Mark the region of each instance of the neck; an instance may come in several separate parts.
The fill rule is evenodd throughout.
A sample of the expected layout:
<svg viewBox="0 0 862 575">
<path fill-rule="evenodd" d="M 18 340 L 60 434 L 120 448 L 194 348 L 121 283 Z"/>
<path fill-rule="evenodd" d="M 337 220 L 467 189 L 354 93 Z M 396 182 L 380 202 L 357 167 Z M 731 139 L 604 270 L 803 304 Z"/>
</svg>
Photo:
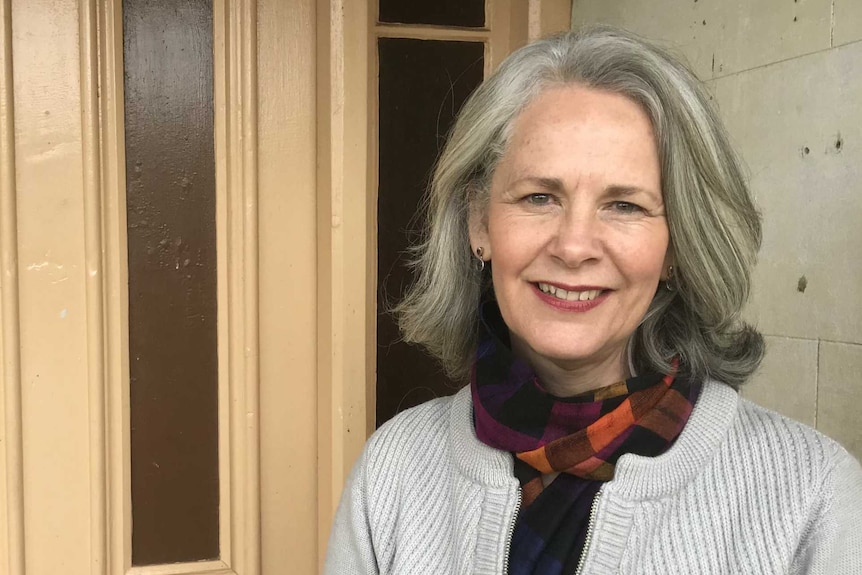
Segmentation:
<svg viewBox="0 0 862 575">
<path fill-rule="evenodd" d="M 570 397 L 608 386 L 631 377 L 627 359 L 624 350 L 612 352 L 601 358 L 591 358 L 590 362 L 582 362 L 562 360 L 540 356 L 513 338 L 513 351 L 530 365 L 544 389 L 549 393 L 557 397 Z"/>
</svg>

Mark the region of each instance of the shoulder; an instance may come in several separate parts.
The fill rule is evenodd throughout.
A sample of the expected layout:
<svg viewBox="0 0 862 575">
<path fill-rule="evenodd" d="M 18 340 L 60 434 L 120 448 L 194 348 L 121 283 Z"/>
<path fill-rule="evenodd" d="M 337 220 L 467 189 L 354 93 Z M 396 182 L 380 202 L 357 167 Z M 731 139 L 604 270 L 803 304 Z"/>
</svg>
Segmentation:
<svg viewBox="0 0 862 575">
<path fill-rule="evenodd" d="M 439 505 L 442 498 L 429 496 L 439 492 L 439 483 L 445 483 L 452 465 L 446 449 L 450 414 L 455 398 L 449 397 L 436 399 L 401 413 L 380 427 L 368 440 L 346 483 L 333 526 L 325 573 L 368 572 L 388 571 L 394 559 L 399 541 L 405 534 L 420 532 L 419 518 L 436 515 L 434 505 Z"/>
<path fill-rule="evenodd" d="M 771 507 L 774 501 L 781 501 L 782 512 L 808 520 L 830 506 L 834 496 L 847 481 L 862 481 L 858 473 L 858 463 L 839 443 L 811 427 L 744 399 L 740 399 L 736 416 L 722 448 L 721 467 L 732 469 L 734 480 L 743 491 L 752 495 L 759 494 L 759 505 Z"/>
<path fill-rule="evenodd" d="M 744 400 L 740 404 L 735 429 L 738 443 L 743 446 L 736 460 L 744 465 L 748 460 L 753 463 L 740 475 L 753 474 L 746 481 L 747 487 L 756 486 L 767 487 L 761 492 L 767 495 L 755 498 L 758 507 L 772 512 L 771 517 L 782 518 L 785 526 L 792 526 L 796 536 L 791 573 L 813 573 L 846 574 L 862 572 L 862 468 L 857 460 L 839 443 L 806 425 Z"/>
<path fill-rule="evenodd" d="M 394 474 L 409 475 L 446 462 L 444 452 L 449 441 L 451 414 L 454 404 L 464 400 L 463 391 L 455 395 L 434 399 L 400 413 L 385 423 L 371 436 L 366 444 L 363 456 L 366 472 L 370 478 L 390 477 Z"/>
<path fill-rule="evenodd" d="M 477 438 L 473 422 L 473 410 L 470 389 L 466 387 L 449 397 L 439 398 L 402 412 L 382 426 L 370 438 L 363 453 L 361 464 L 369 482 L 388 482 L 391 489 L 396 482 L 409 491 L 417 489 L 410 480 L 418 475 L 431 474 L 435 477 L 433 484 L 425 486 L 439 488 L 445 480 L 458 477 L 469 482 L 488 487 L 507 487 L 513 479 L 511 472 L 511 454 L 487 446 Z"/>
<path fill-rule="evenodd" d="M 846 450 L 836 441 L 809 426 L 742 398 L 738 402 L 738 413 L 729 439 L 731 447 L 737 449 L 742 453 L 748 452 L 763 455 L 763 464 L 791 474 L 798 479 L 816 482 L 823 479 L 827 475 L 841 462 L 850 457 Z"/>
</svg>

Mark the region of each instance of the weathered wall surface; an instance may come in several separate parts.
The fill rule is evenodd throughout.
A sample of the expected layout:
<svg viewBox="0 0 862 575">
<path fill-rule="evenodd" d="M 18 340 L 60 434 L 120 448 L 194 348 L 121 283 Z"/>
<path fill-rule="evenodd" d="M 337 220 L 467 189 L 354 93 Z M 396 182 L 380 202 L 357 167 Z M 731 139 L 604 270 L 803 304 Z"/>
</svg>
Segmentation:
<svg viewBox="0 0 862 575">
<path fill-rule="evenodd" d="M 838 439 L 860 458 L 862 453 L 862 307 L 862 1 L 845 0 L 573 0 L 573 28 L 597 22 L 619 25 L 648 37 L 666 42 L 686 58 L 712 91 L 735 144 L 749 168 L 752 188 L 764 216 L 764 239 L 748 316 L 766 336 L 768 352 L 762 368 L 743 393 L 757 402 L 809 424 Z"/>
</svg>

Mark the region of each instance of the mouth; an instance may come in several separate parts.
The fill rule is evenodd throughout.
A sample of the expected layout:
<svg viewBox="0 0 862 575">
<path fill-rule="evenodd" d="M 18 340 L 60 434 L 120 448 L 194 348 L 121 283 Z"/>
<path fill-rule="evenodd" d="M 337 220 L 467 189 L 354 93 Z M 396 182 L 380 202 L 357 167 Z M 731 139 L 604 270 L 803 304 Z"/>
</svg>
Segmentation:
<svg viewBox="0 0 862 575">
<path fill-rule="evenodd" d="M 590 286 L 578 286 L 571 289 L 567 289 L 547 283 L 539 282 L 536 285 L 540 291 L 562 301 L 568 301 L 572 302 L 579 301 L 592 301 L 610 290 L 602 288 Z"/>
</svg>

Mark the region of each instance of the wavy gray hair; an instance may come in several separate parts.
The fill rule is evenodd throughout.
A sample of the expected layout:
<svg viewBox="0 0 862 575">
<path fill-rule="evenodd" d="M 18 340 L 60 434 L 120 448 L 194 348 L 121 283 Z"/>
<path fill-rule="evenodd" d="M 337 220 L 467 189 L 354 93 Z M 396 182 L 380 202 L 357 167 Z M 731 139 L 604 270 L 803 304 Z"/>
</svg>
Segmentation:
<svg viewBox="0 0 862 575">
<path fill-rule="evenodd" d="M 486 209 L 492 175 L 507 146 L 513 121 L 522 109 L 545 88 L 572 83 L 623 94 L 641 105 L 648 115 L 655 131 L 660 160 L 663 192 L 675 263 L 676 291 L 659 287 L 632 340 L 631 351 L 636 370 L 668 372 L 672 357 L 679 357 L 684 370 L 695 377 L 710 377 L 738 388 L 758 367 L 764 352 L 763 336 L 741 320 L 741 311 L 749 295 L 751 272 L 761 240 L 760 216 L 753 202 L 740 163 L 700 81 L 680 61 L 660 47 L 621 29 L 597 27 L 540 40 L 516 51 L 468 98 L 438 160 L 425 205 L 426 227 L 422 243 L 413 249 L 416 280 L 395 310 L 405 340 L 423 345 L 455 378 L 465 377 L 475 352 L 479 300 L 491 279 L 476 268 L 469 242 L 468 223 L 471 208 Z"/>
</svg>

